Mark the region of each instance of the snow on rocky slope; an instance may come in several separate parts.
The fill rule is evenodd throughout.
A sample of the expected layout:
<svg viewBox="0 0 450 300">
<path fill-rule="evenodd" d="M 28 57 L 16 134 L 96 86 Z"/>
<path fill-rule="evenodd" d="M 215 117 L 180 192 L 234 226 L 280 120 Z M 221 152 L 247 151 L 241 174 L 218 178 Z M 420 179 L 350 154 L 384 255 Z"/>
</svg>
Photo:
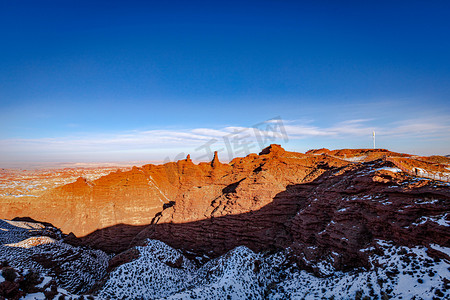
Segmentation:
<svg viewBox="0 0 450 300">
<path fill-rule="evenodd" d="M 363 298 L 374 299 L 444 299 L 449 297 L 450 279 L 449 260 L 435 259 L 431 258 L 427 255 L 425 247 L 417 247 L 411 248 L 394 246 L 391 242 L 379 241 L 376 247 L 360 250 L 370 252 L 370 268 L 356 270 L 349 272 L 332 272 L 330 276 L 323 278 L 316 277 L 304 271 L 295 271 L 289 274 L 288 279 L 278 284 L 272 295 L 272 299 L 284 299 L 288 298 L 301 299 L 320 299 L 324 297 L 328 299 L 332 298 L 336 299 Z"/>
<path fill-rule="evenodd" d="M 18 270 L 32 270 L 38 272 L 42 275 L 55 279 L 57 284 L 61 287 L 75 293 L 81 293 L 86 292 L 99 280 L 105 276 L 109 258 L 107 254 L 99 250 L 91 250 L 73 246 L 63 243 L 60 239 L 62 234 L 53 227 L 44 225 L 39 223 L 19 221 L 0 220 L 0 262 L 6 262 L 12 267 Z"/>
<path fill-rule="evenodd" d="M 378 239 L 370 246 L 360 250 L 368 259 L 369 265 L 346 272 L 333 269 L 333 262 L 339 254 L 333 253 L 319 262 L 312 262 L 315 273 L 309 272 L 298 266 L 299 259 L 290 248 L 276 252 L 271 251 L 256 253 L 244 246 L 240 246 L 219 257 L 200 265 L 197 259 L 190 261 L 182 252 L 156 240 L 147 240 L 145 246 L 137 246 L 138 257 L 107 272 L 109 257 L 101 251 L 71 246 L 63 243 L 59 238 L 60 233 L 52 227 L 36 223 L 0 220 L 0 261 L 8 260 L 9 264 L 16 269 L 19 275 L 24 275 L 32 270 L 39 272 L 44 279 L 38 286 L 37 292 L 26 294 L 21 299 L 41 299 L 64 296 L 70 299 L 86 293 L 97 283 L 98 287 L 93 297 L 100 299 L 323 299 L 448 299 L 450 295 L 450 248 L 433 244 L 429 248 L 422 246 L 411 247 L 397 246 L 391 242 Z M 0 293 L 7 280 L 0 275 Z"/>
<path fill-rule="evenodd" d="M 140 254 L 139 258 L 126 264 L 121 265 L 109 275 L 109 279 L 99 293 L 99 298 L 103 298 L 130 299 L 142 296 L 148 299 L 152 299 L 170 296 L 181 289 L 185 289 L 192 278 L 195 269 L 192 263 L 174 249 L 159 241 L 149 241 L 148 245 L 143 247 L 137 247 Z"/>
<path fill-rule="evenodd" d="M 138 298 L 149 299 L 324 299 L 380 299 L 444 299 L 450 297 L 450 262 L 446 259 L 430 258 L 425 247 L 398 247 L 389 242 L 378 240 L 376 245 L 360 251 L 369 254 L 370 267 L 353 270 L 349 272 L 336 271 L 327 260 L 318 264 L 328 276 L 320 277 L 301 269 L 292 261 L 289 249 L 274 254 L 264 253 L 255 253 L 242 245 L 224 255 L 210 261 L 198 268 L 179 252 L 159 241 L 149 240 L 147 246 L 139 247 L 140 257 L 136 260 L 122 265 L 112 272 L 103 288 L 98 295 L 99 298 L 124 299 L 134 299 Z M 446 248 L 439 251 L 449 251 Z"/>
</svg>

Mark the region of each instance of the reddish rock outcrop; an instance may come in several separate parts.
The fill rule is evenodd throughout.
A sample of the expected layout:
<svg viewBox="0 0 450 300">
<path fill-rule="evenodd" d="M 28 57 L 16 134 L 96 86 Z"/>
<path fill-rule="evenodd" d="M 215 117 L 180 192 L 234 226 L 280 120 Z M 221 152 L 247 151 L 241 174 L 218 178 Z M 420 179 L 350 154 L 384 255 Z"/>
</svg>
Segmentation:
<svg viewBox="0 0 450 300">
<path fill-rule="evenodd" d="M 91 182 L 80 178 L 76 182 L 52 190 L 32 202 L 11 204 L 0 209 L 1 217 L 8 218 L 26 216 L 50 222 L 67 233 L 72 232 L 79 238 L 71 237 L 66 240 L 113 252 L 120 252 L 149 238 L 161 240 L 174 247 L 212 256 L 220 255 L 237 246 L 244 245 L 258 251 L 291 247 L 301 265 L 308 266 L 308 261 L 317 260 L 333 253 L 336 267 L 343 269 L 365 263 L 364 252 L 358 251 L 373 244 L 376 239 L 386 239 L 407 245 L 427 245 L 432 242 L 448 247 L 450 238 L 448 228 L 450 189 L 447 185 L 408 176 L 396 169 L 394 163 L 382 159 L 386 157 L 398 157 L 412 165 L 419 163 L 409 156 L 380 149 L 311 150 L 307 154 L 285 151 L 280 145 L 271 145 L 259 153 L 233 159 L 229 164 L 221 163 L 216 152 L 211 163 L 194 164 L 188 155 L 186 159 L 161 165 L 147 165 L 124 172 L 116 172 Z"/>
<path fill-rule="evenodd" d="M 135 243 L 146 238 L 159 239 L 177 248 L 199 251 L 211 256 L 219 255 L 239 245 L 245 245 L 257 251 L 292 247 L 298 258 L 304 258 L 303 264 L 319 260 L 334 252 L 337 256 L 335 260 L 335 268 L 344 269 L 366 264 L 364 252 L 358 250 L 373 245 L 377 239 L 394 241 L 399 244 L 411 246 L 435 243 L 449 247 L 450 233 L 448 229 L 450 192 L 448 186 L 425 181 L 418 185 L 404 174 L 388 171 L 393 165 L 379 161 L 369 164 L 363 164 L 332 167 L 328 164 L 317 164 L 314 171 L 322 174 L 312 181 L 282 185 L 288 181 L 289 172 L 279 173 L 273 168 L 259 170 L 222 190 L 223 194 L 207 205 L 192 207 L 192 202 L 182 201 L 162 212 L 153 225 L 146 227 L 134 239 Z M 295 178 L 306 178 L 307 174 L 302 175 L 299 171 Z M 211 217 L 201 219 L 201 214 Z M 317 171 L 319 165 L 323 172 Z"/>
</svg>

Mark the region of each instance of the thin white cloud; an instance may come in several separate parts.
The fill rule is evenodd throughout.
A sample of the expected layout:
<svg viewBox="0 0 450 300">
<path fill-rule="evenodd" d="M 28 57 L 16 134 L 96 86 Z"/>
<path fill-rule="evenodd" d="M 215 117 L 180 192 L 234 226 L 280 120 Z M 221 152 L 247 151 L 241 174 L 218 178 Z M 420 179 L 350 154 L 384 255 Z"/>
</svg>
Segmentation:
<svg viewBox="0 0 450 300">
<path fill-rule="evenodd" d="M 228 132 L 224 130 L 219 130 L 207 128 L 196 128 L 198 129 L 194 129 L 190 132 L 204 136 L 215 137 L 221 137 L 227 134 L 228 134 Z"/>
<path fill-rule="evenodd" d="M 172 149 L 172 153 L 197 149 L 196 157 L 207 159 L 215 148 L 221 151 L 230 159 L 237 155 L 245 155 L 247 151 L 257 152 L 263 147 L 274 142 L 285 143 L 289 141 L 304 139 L 346 139 L 351 140 L 371 135 L 372 130 L 377 130 L 377 135 L 387 138 L 395 138 L 412 139 L 418 136 L 430 138 L 439 141 L 449 141 L 450 121 L 444 118 L 438 118 L 417 120 L 416 119 L 396 121 L 388 124 L 381 124 L 377 121 L 377 127 L 369 126 L 372 119 L 361 119 L 349 120 L 326 127 L 314 126 L 311 122 L 303 123 L 297 121 L 276 119 L 264 121 L 253 126 L 244 127 L 240 126 L 230 126 L 222 128 L 202 128 L 171 130 L 154 130 L 121 132 L 116 134 L 87 134 L 76 136 L 53 138 L 27 139 L 8 139 L 0 140 L 0 161 L 38 160 L 44 157 L 52 157 L 56 159 L 68 161 L 75 160 L 79 157 L 103 158 L 107 159 L 111 153 L 115 153 L 114 160 L 120 152 L 122 159 L 126 159 L 127 153 L 139 153 L 165 151 L 160 149 Z M 155 157 L 142 157 L 142 159 L 155 159 Z"/>
<path fill-rule="evenodd" d="M 413 137 L 417 136 L 428 137 L 436 137 L 440 136 L 445 137 L 450 135 L 450 125 L 448 120 L 444 120 L 440 118 L 436 118 L 432 119 L 414 119 L 395 122 L 391 128 L 384 128 L 381 133 L 387 136 L 409 136 Z"/>
</svg>

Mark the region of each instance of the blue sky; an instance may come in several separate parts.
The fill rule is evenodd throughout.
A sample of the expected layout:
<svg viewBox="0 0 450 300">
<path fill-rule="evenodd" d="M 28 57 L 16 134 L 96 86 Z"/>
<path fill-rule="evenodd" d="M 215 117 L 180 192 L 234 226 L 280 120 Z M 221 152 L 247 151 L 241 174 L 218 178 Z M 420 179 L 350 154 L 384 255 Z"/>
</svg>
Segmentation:
<svg viewBox="0 0 450 300">
<path fill-rule="evenodd" d="M 25 162 L 173 160 L 183 153 L 192 152 L 201 160 L 206 154 L 196 149 L 214 140 L 211 148 L 224 149 L 222 155 L 227 157 L 244 155 L 246 151 L 231 151 L 226 136 L 239 131 L 235 145 L 249 143 L 257 153 L 264 143 L 258 143 L 253 126 L 279 117 L 285 130 L 267 141 L 282 143 L 288 150 L 303 151 L 313 148 L 371 148 L 371 130 L 377 131 L 377 146 L 396 151 L 421 154 L 450 154 L 450 1 L 97 1 L 1 1 L 0 6 L 0 162 L 4 165 Z"/>
</svg>

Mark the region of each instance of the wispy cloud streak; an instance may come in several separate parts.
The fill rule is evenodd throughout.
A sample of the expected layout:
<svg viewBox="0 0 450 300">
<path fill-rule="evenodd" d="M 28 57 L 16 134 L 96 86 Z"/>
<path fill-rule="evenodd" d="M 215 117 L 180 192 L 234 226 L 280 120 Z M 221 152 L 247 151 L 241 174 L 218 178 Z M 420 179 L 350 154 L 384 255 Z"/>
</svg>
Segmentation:
<svg viewBox="0 0 450 300">
<path fill-rule="evenodd" d="M 122 132 L 115 134 L 88 134 L 55 138 L 23 139 L 8 139 L 0 140 L 0 155 L 3 162 L 11 160 L 17 161 L 52 156 L 56 159 L 71 160 L 94 153 L 107 157 L 111 153 L 121 153 L 125 157 L 127 153 L 151 151 L 155 153 L 164 149 L 199 149 L 204 145 L 215 143 L 214 148 L 223 150 L 230 149 L 231 145 L 237 145 L 242 148 L 247 144 L 247 150 L 257 152 L 262 147 L 261 140 L 256 141 L 258 136 L 273 136 L 265 141 L 269 143 L 275 141 L 291 141 L 309 139 L 325 139 L 329 140 L 342 139 L 352 139 L 370 135 L 373 129 L 377 131 L 377 135 L 388 139 L 401 137 L 405 139 L 418 137 L 446 141 L 450 141 L 450 121 L 443 118 L 435 118 L 433 119 L 407 120 L 397 121 L 381 126 L 379 121 L 376 126 L 370 126 L 372 119 L 361 119 L 349 120 L 326 127 L 314 126 L 310 121 L 306 124 L 296 121 L 287 120 L 282 122 L 283 129 L 274 136 L 271 127 L 241 126 L 231 126 L 220 128 L 203 128 L 168 130 L 153 130 Z M 270 125 L 276 121 L 269 120 L 260 124 Z"/>
</svg>

